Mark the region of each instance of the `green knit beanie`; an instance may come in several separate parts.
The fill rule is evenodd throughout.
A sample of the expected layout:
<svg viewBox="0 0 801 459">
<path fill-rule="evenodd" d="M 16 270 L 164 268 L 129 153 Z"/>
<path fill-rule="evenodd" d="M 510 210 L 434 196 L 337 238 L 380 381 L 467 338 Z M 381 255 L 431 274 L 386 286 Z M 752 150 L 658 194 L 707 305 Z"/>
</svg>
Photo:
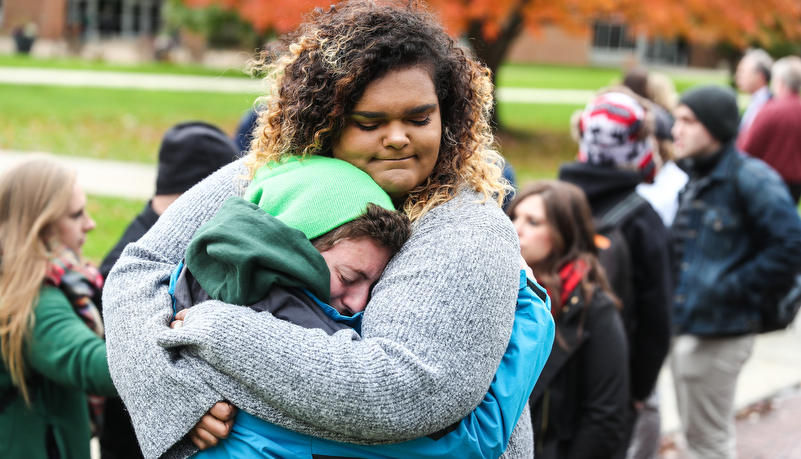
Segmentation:
<svg viewBox="0 0 801 459">
<path fill-rule="evenodd" d="M 313 156 L 302 160 L 295 157 L 288 159 L 280 164 L 272 163 L 259 169 L 247 189 L 244 198 L 253 203 L 288 226 L 302 231 L 309 240 L 313 239 L 357 218 L 365 213 L 369 202 L 390 210 L 395 210 L 390 197 L 364 172 L 349 163 L 337 159 L 319 156 Z"/>
</svg>

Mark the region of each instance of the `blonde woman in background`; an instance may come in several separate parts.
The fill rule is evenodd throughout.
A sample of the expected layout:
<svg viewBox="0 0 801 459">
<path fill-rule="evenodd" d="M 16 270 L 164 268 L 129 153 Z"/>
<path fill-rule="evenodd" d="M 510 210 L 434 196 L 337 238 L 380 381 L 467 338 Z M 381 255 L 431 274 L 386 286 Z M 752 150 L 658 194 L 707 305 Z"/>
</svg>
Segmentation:
<svg viewBox="0 0 801 459">
<path fill-rule="evenodd" d="M 92 298 L 100 289 L 103 280 L 97 271 L 81 261 L 81 250 L 87 235 L 96 225 L 86 210 L 86 195 L 76 181 L 76 173 L 45 156 L 21 162 L 10 169 L 0 178 L 0 345 L 4 365 L 0 370 L 0 458 L 89 458 L 91 433 L 89 408 L 86 394 L 116 395 L 108 369 L 102 323 Z"/>
</svg>

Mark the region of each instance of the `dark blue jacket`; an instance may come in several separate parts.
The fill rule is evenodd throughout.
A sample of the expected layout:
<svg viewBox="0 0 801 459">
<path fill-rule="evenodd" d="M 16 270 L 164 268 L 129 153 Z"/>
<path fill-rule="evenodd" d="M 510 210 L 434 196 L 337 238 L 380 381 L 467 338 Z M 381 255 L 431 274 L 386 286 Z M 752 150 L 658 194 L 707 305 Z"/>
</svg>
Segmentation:
<svg viewBox="0 0 801 459">
<path fill-rule="evenodd" d="M 691 160 L 680 161 L 679 165 L 689 173 L 691 179 L 680 196 L 680 207 L 672 228 L 676 268 L 673 318 L 674 334 L 686 334 L 702 336 L 734 336 L 758 331 L 760 322 L 759 308 L 766 295 L 790 284 L 801 263 L 801 220 L 785 185 L 776 172 L 760 160 L 742 155 L 731 142 L 711 157 L 717 161 L 702 168 Z"/>
</svg>

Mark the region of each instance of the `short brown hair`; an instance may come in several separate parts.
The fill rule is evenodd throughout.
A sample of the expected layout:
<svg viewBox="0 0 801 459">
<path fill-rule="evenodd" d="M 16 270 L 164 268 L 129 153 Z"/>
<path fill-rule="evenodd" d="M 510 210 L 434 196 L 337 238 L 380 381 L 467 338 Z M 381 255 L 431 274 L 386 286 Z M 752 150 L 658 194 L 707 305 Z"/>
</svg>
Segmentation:
<svg viewBox="0 0 801 459">
<path fill-rule="evenodd" d="M 397 253 L 408 239 L 411 233 L 411 226 L 409 218 L 400 212 L 389 210 L 374 204 L 369 203 L 365 213 L 359 217 L 311 240 L 312 244 L 318 251 L 323 252 L 329 250 L 338 242 L 344 239 L 359 240 L 368 238 L 373 240 L 390 251 L 393 256 Z"/>
</svg>

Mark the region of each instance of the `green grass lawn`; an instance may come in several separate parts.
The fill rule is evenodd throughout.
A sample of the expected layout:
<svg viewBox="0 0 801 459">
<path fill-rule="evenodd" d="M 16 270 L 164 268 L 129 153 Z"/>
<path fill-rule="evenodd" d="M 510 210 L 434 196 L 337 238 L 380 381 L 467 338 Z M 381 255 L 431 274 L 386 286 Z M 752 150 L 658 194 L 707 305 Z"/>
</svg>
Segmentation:
<svg viewBox="0 0 801 459">
<path fill-rule="evenodd" d="M 499 69 L 496 84 L 501 87 L 543 88 L 562 89 L 577 89 L 594 90 L 606 86 L 621 83 L 623 74 L 621 70 L 616 68 L 584 67 L 532 64 L 506 64 Z M 679 92 L 691 86 L 702 83 L 712 83 L 727 84 L 727 78 L 711 77 L 703 74 L 695 75 L 679 72 L 672 74 L 668 73 Z"/>
<path fill-rule="evenodd" d="M 87 199 L 87 209 L 97 224 L 96 229 L 88 234 L 83 250 L 84 256 L 87 260 L 98 266 L 107 253 L 117 242 L 128 225 L 143 208 L 145 201 L 113 198 L 91 195 Z"/>
<path fill-rule="evenodd" d="M 0 148 L 27 151 L 43 151 L 59 154 L 144 162 L 155 162 L 161 137 L 168 128 L 177 123 L 188 120 L 203 120 L 217 125 L 227 133 L 233 134 L 239 119 L 252 105 L 256 98 L 256 94 L 188 93 L 159 91 L 0 85 L 0 112 L 4 121 L 0 125 Z"/>
<path fill-rule="evenodd" d="M 152 163 L 156 161 L 158 148 L 162 135 L 171 126 L 184 120 L 205 120 L 232 134 L 240 117 L 254 102 L 257 94 L 185 93 L 156 91 L 0 85 L 0 148 Z M 535 179 L 555 178 L 559 164 L 574 159 L 577 149 L 568 132 L 569 117 L 581 105 L 499 103 L 497 112 L 505 131 L 499 133 L 498 140 L 503 154 L 515 168 L 521 186 Z M 499 86 L 565 89 L 597 89 L 620 79 L 620 70 L 537 65 L 505 65 L 498 74 Z M 98 264 L 119 238 L 131 220 L 141 211 L 145 201 L 89 196 L 88 208 L 98 226 L 88 237 L 83 253 L 89 261 Z M 127 66 L 73 60 L 43 60 L 20 56 L 0 56 L 0 66 L 84 69 L 219 76 L 223 71 L 199 67 L 157 63 Z M 693 84 L 722 81 L 676 78 L 676 86 L 680 90 Z M 223 74 L 234 76 L 242 73 L 233 68 Z"/>
<path fill-rule="evenodd" d="M 4 122 L 0 124 L 0 148 L 27 151 L 46 151 L 51 153 L 154 163 L 161 137 L 170 126 L 185 120 L 206 120 L 232 134 L 240 117 L 255 102 L 256 94 L 186 93 L 157 91 L 0 85 L 0 110 Z M 535 178 L 554 177 L 558 163 L 574 157 L 576 145 L 569 137 L 568 128 L 570 115 L 582 106 L 576 105 L 499 103 L 498 112 L 504 131 L 498 138 L 505 155 L 517 169 L 521 184 Z M 499 87 L 527 87 L 592 90 L 619 81 L 621 74 L 619 69 L 509 64 L 499 70 L 498 81 Z M 134 66 L 118 66 L 78 60 L 43 60 L 20 56 L 0 56 L 0 66 L 33 66 L 53 68 L 73 68 L 204 75 L 220 75 L 219 71 L 193 66 L 153 63 Z M 673 78 L 678 89 L 704 82 L 722 83 L 721 78 L 686 73 Z"/>
</svg>

